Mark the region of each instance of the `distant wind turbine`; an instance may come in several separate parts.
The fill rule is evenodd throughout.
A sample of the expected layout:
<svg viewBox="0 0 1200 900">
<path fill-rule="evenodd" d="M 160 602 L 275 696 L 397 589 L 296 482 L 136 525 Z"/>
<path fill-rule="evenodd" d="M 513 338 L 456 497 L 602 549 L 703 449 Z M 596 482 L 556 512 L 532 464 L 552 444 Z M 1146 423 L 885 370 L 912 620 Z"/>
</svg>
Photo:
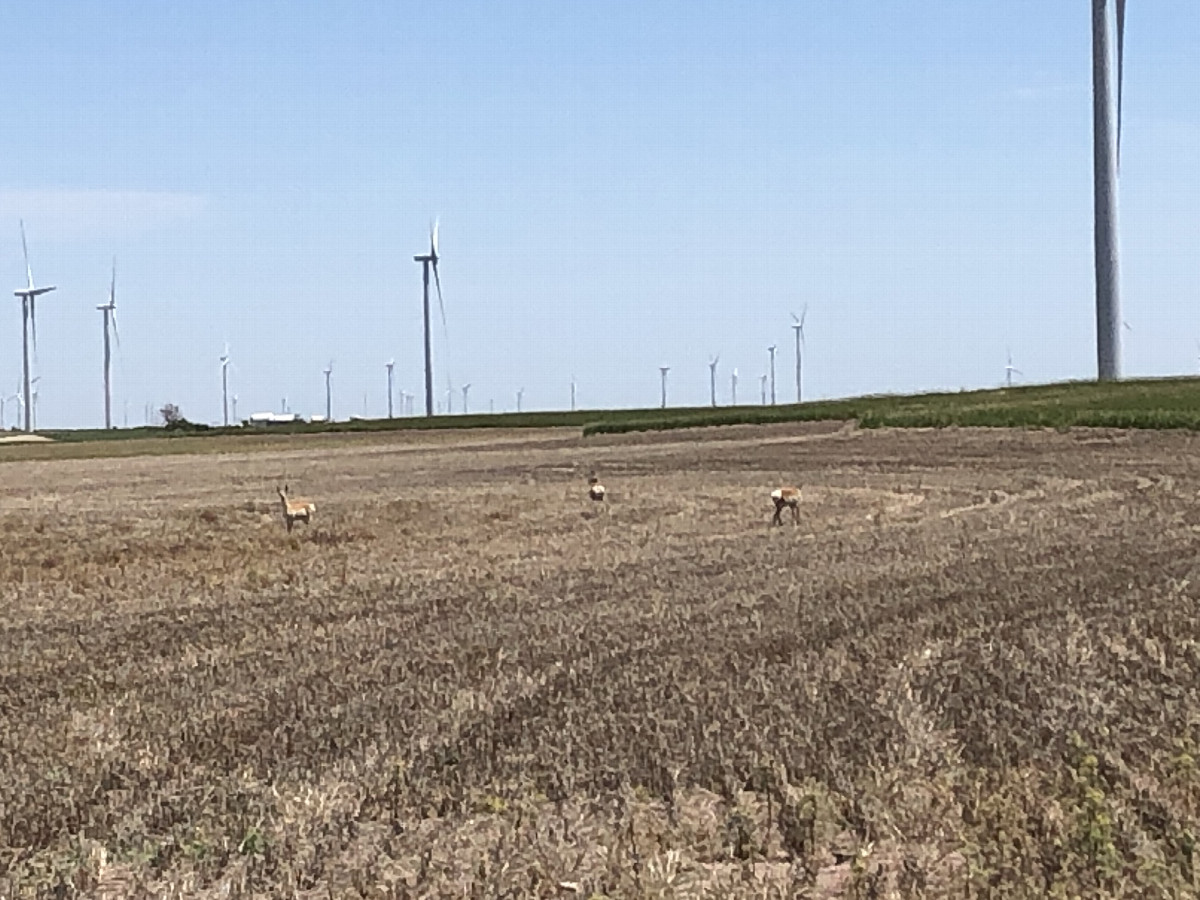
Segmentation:
<svg viewBox="0 0 1200 900">
<path fill-rule="evenodd" d="M 1125 15 L 1126 0 L 1115 0 L 1116 36 L 1116 103 L 1114 128 L 1113 93 L 1110 0 L 1092 0 L 1094 220 L 1098 378 L 1103 381 L 1121 378 L 1120 314 L 1118 216 L 1118 182 L 1121 133 Z"/>
<path fill-rule="evenodd" d="M 332 422 L 331 405 L 331 378 L 333 363 L 331 359 L 327 367 L 323 372 L 325 377 L 326 395 L 326 422 Z"/>
<path fill-rule="evenodd" d="M 806 304 L 799 319 L 792 313 L 793 322 L 791 326 L 794 331 L 795 336 L 796 370 L 796 393 L 797 403 L 802 402 L 802 346 L 804 342 L 804 323 L 807 312 Z"/>
<path fill-rule="evenodd" d="M 22 219 L 20 223 L 24 258 L 27 272 L 27 288 L 15 290 L 14 295 L 22 300 L 23 338 L 23 378 L 25 425 L 25 431 L 30 432 L 34 429 L 31 393 L 29 345 L 30 329 L 32 325 L 33 343 L 36 353 L 36 297 L 55 290 L 55 286 L 35 287 L 28 254 L 24 227 Z"/>
<path fill-rule="evenodd" d="M 525 390 L 523 386 L 516 393 L 517 411 L 519 414 L 522 410 L 522 405 L 523 395 Z"/>
<path fill-rule="evenodd" d="M 388 419 L 393 418 L 393 379 L 394 359 L 388 361 L 385 365 L 387 372 L 387 401 Z M 400 398 L 403 406 L 403 391 Z"/>
<path fill-rule="evenodd" d="M 767 405 L 767 386 L 768 376 L 764 374 L 760 376 L 761 394 L 761 401 L 762 405 Z"/>
<path fill-rule="evenodd" d="M 222 383 L 223 425 L 228 428 L 229 422 L 228 381 L 228 368 L 230 361 L 229 346 L 226 342 L 224 353 L 220 358 Z"/>
<path fill-rule="evenodd" d="M 737 396 L 738 374 L 738 370 L 734 367 L 731 377 L 731 405 L 737 406 Z"/>
<path fill-rule="evenodd" d="M 661 406 L 664 410 L 667 405 L 667 375 L 671 367 L 663 365 L 659 367 L 661 376 Z"/>
<path fill-rule="evenodd" d="M 776 401 L 775 359 L 777 345 L 771 345 L 768 349 L 770 356 L 770 389 L 771 405 L 775 405 Z"/>
<path fill-rule="evenodd" d="M 716 393 L 716 369 L 719 362 L 719 353 L 709 361 L 710 375 L 710 398 L 711 406 L 715 408 L 717 406 Z"/>
<path fill-rule="evenodd" d="M 434 411 L 433 388 L 433 379 L 429 298 L 429 285 L 431 268 L 435 282 L 444 331 L 446 330 L 446 319 L 440 284 L 438 242 L 439 222 L 435 219 L 430 228 L 430 245 L 428 253 L 414 256 L 414 260 L 423 264 L 423 302 L 424 324 L 425 376 L 426 416 L 432 416 Z"/>
<path fill-rule="evenodd" d="M 1006 387 L 1011 388 L 1012 384 L 1012 377 L 1014 374 L 1023 375 L 1021 371 L 1013 366 L 1012 361 L 1011 349 L 1007 353 L 1007 364 L 1005 368 L 1006 378 Z"/>
<path fill-rule="evenodd" d="M 570 387 L 570 408 L 573 413 L 576 409 L 576 378 L 572 373 Z"/>
<path fill-rule="evenodd" d="M 461 387 L 462 395 L 462 414 L 468 414 L 468 393 L 472 383 L 466 383 Z"/>
<path fill-rule="evenodd" d="M 108 302 L 96 308 L 103 313 L 104 383 L 104 407 L 105 429 L 112 429 L 111 390 L 111 360 L 110 329 L 119 347 L 119 333 L 117 328 L 115 294 L 115 256 L 113 261 Z"/>
<path fill-rule="evenodd" d="M 231 398 L 232 414 L 232 418 L 235 423 L 239 421 L 237 417 L 237 409 L 238 395 L 234 394 Z"/>
</svg>

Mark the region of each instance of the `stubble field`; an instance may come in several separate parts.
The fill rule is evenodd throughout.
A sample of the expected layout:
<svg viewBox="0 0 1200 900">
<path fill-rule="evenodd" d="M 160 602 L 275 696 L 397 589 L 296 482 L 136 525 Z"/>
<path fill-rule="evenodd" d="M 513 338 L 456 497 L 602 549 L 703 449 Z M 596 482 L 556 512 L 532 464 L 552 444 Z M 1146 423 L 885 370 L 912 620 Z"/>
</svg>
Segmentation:
<svg viewBox="0 0 1200 900">
<path fill-rule="evenodd" d="M 573 430 L 303 438 L 252 453 L 10 462 L 0 468 L 0 897 L 388 897 L 1183 896 L 1195 893 L 1200 800 L 1200 627 L 1197 623 L 1199 441 L 1188 434 L 971 430 L 869 432 L 827 423 L 585 439 Z M 283 481 L 318 503 L 314 525 L 285 534 L 274 490 Z M 801 525 L 771 528 L 769 490 L 783 482 L 802 483 Z M 610 492 L 604 508 L 586 499 L 586 477 L 595 469 Z"/>
</svg>

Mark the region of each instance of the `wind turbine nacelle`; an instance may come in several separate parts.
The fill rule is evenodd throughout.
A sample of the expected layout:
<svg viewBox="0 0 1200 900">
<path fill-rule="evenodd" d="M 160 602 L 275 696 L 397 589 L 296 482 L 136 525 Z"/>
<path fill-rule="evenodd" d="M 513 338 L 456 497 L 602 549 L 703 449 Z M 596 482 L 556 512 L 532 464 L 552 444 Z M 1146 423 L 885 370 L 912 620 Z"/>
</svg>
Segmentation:
<svg viewBox="0 0 1200 900">
<path fill-rule="evenodd" d="M 15 296 L 23 298 L 33 298 L 46 293 L 56 290 L 55 286 L 47 286 L 46 287 L 19 289 L 14 291 Z"/>
</svg>

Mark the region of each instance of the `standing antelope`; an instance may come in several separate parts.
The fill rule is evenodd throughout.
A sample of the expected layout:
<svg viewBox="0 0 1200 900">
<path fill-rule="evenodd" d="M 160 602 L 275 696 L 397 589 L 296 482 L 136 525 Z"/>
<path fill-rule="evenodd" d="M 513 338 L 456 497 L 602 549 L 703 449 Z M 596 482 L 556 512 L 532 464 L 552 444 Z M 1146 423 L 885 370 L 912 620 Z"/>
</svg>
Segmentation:
<svg viewBox="0 0 1200 900">
<path fill-rule="evenodd" d="M 799 504 L 800 496 L 800 491 L 799 487 L 785 486 L 772 491 L 771 497 L 775 505 L 775 511 L 772 524 L 782 525 L 782 513 L 785 507 L 790 507 L 792 514 L 793 523 L 798 525 L 800 520 Z"/>
<path fill-rule="evenodd" d="M 589 488 L 588 495 L 594 501 L 601 502 L 605 500 L 606 491 L 603 485 L 599 483 L 598 479 L 594 474 L 588 479 Z"/>
<path fill-rule="evenodd" d="M 306 499 L 289 499 L 287 495 L 289 488 L 286 484 L 283 488 L 277 489 L 283 508 L 283 516 L 288 532 L 290 533 L 296 521 L 302 521 L 308 526 L 316 509 L 315 503 Z"/>
</svg>

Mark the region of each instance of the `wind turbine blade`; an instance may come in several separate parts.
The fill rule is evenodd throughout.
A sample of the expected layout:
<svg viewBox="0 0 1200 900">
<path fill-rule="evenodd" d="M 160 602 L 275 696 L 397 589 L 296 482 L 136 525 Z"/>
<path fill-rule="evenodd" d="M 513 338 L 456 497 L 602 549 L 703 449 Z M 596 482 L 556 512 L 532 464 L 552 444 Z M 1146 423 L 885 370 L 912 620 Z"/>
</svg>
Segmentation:
<svg viewBox="0 0 1200 900">
<path fill-rule="evenodd" d="M 434 222 L 431 224 L 430 235 L 430 243 L 431 255 L 435 262 L 439 258 L 438 245 L 439 219 L 435 218 Z"/>
<path fill-rule="evenodd" d="M 25 231 L 22 218 L 20 221 L 20 226 L 24 259 L 27 271 L 27 285 L 30 290 L 34 289 L 34 284 L 28 255 Z"/>
<path fill-rule="evenodd" d="M 120 341 L 115 308 L 115 305 L 110 311 L 113 334 L 115 342 L 118 348 L 120 347 Z"/>
<path fill-rule="evenodd" d="M 1117 50 L 1117 167 L 1119 172 L 1121 143 L 1122 121 L 1123 79 L 1123 55 L 1125 20 L 1125 0 L 1116 0 Z"/>
<path fill-rule="evenodd" d="M 807 313 L 807 303 L 802 311 L 801 317 L 799 321 L 799 324 L 802 335 L 803 335 L 803 328 Z"/>
<path fill-rule="evenodd" d="M 440 286 L 440 278 L 438 272 L 437 257 L 435 256 L 432 262 L 433 270 L 438 298 L 439 308 L 443 326 L 444 336 L 448 337 L 448 331 L 441 287 Z"/>
<path fill-rule="evenodd" d="M 112 267 L 112 273 L 110 287 L 110 296 L 109 303 L 115 310 L 115 257 L 114 255 Z"/>
</svg>

